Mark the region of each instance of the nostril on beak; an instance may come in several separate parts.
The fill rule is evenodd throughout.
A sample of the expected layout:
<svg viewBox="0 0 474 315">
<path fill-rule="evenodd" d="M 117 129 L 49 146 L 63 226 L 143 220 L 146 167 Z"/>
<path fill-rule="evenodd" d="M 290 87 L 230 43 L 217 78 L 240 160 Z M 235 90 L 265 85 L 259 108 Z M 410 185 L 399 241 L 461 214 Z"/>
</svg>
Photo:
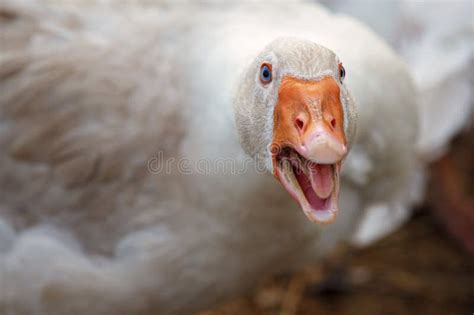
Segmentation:
<svg viewBox="0 0 474 315">
<path fill-rule="evenodd" d="M 297 118 L 296 121 L 296 125 L 298 129 L 302 130 L 304 127 L 304 123 L 301 119 Z"/>
<path fill-rule="evenodd" d="M 335 128 L 336 126 L 336 120 L 337 119 L 333 118 L 330 123 L 331 123 L 332 128 Z"/>
<path fill-rule="evenodd" d="M 298 131 L 299 132 L 303 132 L 306 126 L 306 119 L 302 115 L 298 115 L 295 120 L 295 126 Z"/>
</svg>

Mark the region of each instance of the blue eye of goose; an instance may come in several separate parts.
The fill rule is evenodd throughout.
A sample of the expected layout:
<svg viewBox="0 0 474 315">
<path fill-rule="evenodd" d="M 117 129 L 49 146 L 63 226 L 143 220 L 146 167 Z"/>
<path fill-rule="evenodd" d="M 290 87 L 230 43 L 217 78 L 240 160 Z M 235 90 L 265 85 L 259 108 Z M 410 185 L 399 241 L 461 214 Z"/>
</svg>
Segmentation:
<svg viewBox="0 0 474 315">
<path fill-rule="evenodd" d="M 345 69 L 342 65 L 341 63 L 339 67 L 339 73 L 340 71 L 339 75 L 341 83 L 345 77 L 346 71 L 345 73 Z"/>
<path fill-rule="evenodd" d="M 260 79 L 262 83 L 270 83 L 272 79 L 272 74 L 270 66 L 266 64 L 263 64 L 260 71 Z"/>
</svg>

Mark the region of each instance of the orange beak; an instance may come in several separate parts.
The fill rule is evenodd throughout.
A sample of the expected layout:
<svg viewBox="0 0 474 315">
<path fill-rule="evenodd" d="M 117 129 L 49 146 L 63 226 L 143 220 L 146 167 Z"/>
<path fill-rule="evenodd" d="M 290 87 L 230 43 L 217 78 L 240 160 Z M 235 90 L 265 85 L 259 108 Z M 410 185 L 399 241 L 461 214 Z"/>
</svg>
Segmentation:
<svg viewBox="0 0 474 315">
<path fill-rule="evenodd" d="M 338 84 L 331 76 L 315 81 L 297 79 L 287 75 L 281 82 L 278 101 L 275 108 L 272 147 L 272 157 L 274 174 L 293 198 L 298 201 L 304 212 L 311 221 L 319 223 L 330 223 L 335 217 L 338 211 L 339 181 L 339 175 L 342 161 L 347 153 L 346 140 L 344 132 L 344 114 L 340 99 L 340 89 Z"/>
</svg>

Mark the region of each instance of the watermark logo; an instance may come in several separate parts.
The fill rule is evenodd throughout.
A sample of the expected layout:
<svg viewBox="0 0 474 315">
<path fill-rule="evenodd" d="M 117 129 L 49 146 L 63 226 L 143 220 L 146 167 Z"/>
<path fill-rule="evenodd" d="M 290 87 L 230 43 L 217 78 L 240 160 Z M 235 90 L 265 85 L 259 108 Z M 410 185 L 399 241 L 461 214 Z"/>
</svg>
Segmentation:
<svg viewBox="0 0 474 315">
<path fill-rule="evenodd" d="M 174 157 L 165 157 L 164 152 L 160 151 L 158 153 L 147 161 L 147 168 L 150 173 L 155 175 L 160 174 L 171 174 L 177 172 L 180 174 L 189 175 L 243 175 L 251 171 L 260 174 L 264 174 L 268 172 L 268 170 L 263 159 L 261 159 L 246 157 L 242 159 L 238 159 L 229 157 L 221 157 L 213 159 L 206 158 L 196 159 L 192 159 L 185 157 L 178 158 Z"/>
</svg>

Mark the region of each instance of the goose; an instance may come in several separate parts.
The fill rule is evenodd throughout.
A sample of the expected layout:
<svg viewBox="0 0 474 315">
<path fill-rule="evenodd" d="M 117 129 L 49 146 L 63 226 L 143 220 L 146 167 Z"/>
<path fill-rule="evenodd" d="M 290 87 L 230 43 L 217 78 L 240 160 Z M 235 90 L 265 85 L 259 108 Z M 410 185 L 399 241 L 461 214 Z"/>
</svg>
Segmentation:
<svg viewBox="0 0 474 315">
<path fill-rule="evenodd" d="M 423 168 L 417 156 L 418 109 L 416 89 L 407 66 L 390 47 L 363 24 L 347 16 L 334 14 L 315 4 L 211 4 L 206 7 L 195 5 L 79 4 L 48 4 L 32 1 L 5 1 L 0 4 L 2 39 L 0 61 L 0 310 L 12 314 L 187 314 L 249 289 L 262 275 L 292 270 L 327 254 L 338 242 L 373 238 L 373 232 L 364 232 L 367 211 L 390 216 L 378 228 L 387 232 L 406 218 L 409 208 L 422 196 Z"/>
</svg>

